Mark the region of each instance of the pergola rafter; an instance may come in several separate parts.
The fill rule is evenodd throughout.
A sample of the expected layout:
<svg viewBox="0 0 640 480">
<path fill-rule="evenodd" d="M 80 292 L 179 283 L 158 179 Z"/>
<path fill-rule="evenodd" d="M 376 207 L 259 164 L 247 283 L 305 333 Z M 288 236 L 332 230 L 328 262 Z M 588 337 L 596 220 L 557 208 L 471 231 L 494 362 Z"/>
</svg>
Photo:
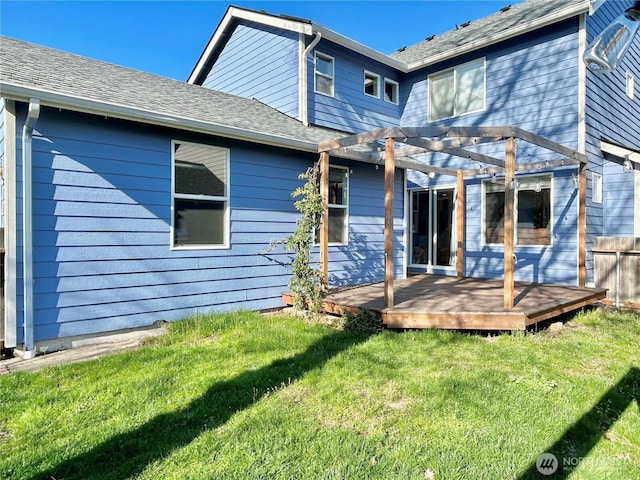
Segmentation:
<svg viewBox="0 0 640 480">
<path fill-rule="evenodd" d="M 579 195 L 578 221 L 579 263 L 578 284 L 584 288 L 586 281 L 585 257 L 586 245 L 586 155 L 516 126 L 434 126 L 430 127 L 397 127 L 381 128 L 320 143 L 321 192 L 328 191 L 328 171 L 329 155 L 385 167 L 385 307 L 393 307 L 393 215 L 392 210 L 395 168 L 400 168 L 457 177 L 458 226 L 458 249 L 457 268 L 458 276 L 463 276 L 464 193 L 464 179 L 493 174 L 504 174 L 505 190 L 504 243 L 504 308 L 514 308 L 514 191 L 510 186 L 517 173 L 550 169 L 570 165 L 578 166 L 579 179 L 578 183 Z M 527 154 L 526 161 L 517 163 L 516 140 L 522 141 L 558 155 L 558 159 L 537 161 Z M 328 280 L 328 206 L 320 225 L 321 253 L 321 266 L 324 282 Z M 470 149 L 482 145 L 499 143 L 503 142 L 504 159 L 498 158 Z M 461 158 L 465 168 L 453 167 L 441 161 L 451 157 Z"/>
</svg>

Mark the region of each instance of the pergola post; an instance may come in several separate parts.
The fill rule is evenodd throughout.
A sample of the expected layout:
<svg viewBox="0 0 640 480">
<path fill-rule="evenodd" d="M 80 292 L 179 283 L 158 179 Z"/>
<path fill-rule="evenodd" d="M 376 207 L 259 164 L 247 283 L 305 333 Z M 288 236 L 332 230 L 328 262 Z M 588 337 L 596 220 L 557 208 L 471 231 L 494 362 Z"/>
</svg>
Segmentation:
<svg viewBox="0 0 640 480">
<path fill-rule="evenodd" d="M 586 207 L 587 185 L 587 164 L 582 162 L 579 166 L 578 197 L 578 255 L 578 286 L 582 288 L 586 287 Z"/>
<path fill-rule="evenodd" d="M 394 243 L 393 239 L 394 231 L 394 213 L 393 209 L 394 197 L 395 165 L 395 142 L 393 138 L 387 138 L 385 148 L 385 184 L 384 207 L 385 211 L 384 240 L 384 258 L 385 262 L 384 289 L 384 306 L 387 308 L 394 306 Z"/>
<path fill-rule="evenodd" d="M 329 197 L 329 154 L 323 151 L 320 155 L 319 165 L 320 181 L 320 193 L 323 204 L 323 212 L 321 216 L 319 229 L 320 245 L 320 261 L 321 283 L 321 290 L 326 291 L 328 284 L 328 239 L 329 217 L 328 201 Z"/>
<path fill-rule="evenodd" d="M 462 170 L 458 170 L 457 175 L 456 204 L 457 208 L 456 215 L 457 233 L 456 231 L 457 239 L 456 263 L 457 277 L 461 279 L 464 275 L 464 237 L 465 227 L 464 223 L 465 217 L 464 184 L 464 174 Z"/>
<path fill-rule="evenodd" d="M 515 137 L 508 137 L 505 143 L 505 177 L 504 222 L 503 226 L 504 238 L 504 308 L 510 309 L 514 307 L 514 235 L 515 231 L 514 224 L 514 216 L 515 194 L 517 187 L 515 180 Z"/>
</svg>

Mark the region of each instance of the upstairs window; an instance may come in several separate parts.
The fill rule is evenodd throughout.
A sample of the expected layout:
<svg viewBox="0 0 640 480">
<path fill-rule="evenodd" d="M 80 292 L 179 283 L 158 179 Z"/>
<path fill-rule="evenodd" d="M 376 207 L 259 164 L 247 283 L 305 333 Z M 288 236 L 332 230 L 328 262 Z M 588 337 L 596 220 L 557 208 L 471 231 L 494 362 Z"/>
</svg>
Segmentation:
<svg viewBox="0 0 640 480">
<path fill-rule="evenodd" d="M 394 81 L 389 79 L 385 79 L 384 84 L 384 100 L 391 103 L 398 104 L 399 102 L 399 84 Z"/>
<path fill-rule="evenodd" d="M 315 52 L 315 70 L 314 91 L 325 95 L 332 96 L 334 95 L 334 58 L 319 52 Z"/>
<path fill-rule="evenodd" d="M 551 175 L 536 176 L 518 177 L 515 183 L 516 192 L 514 212 L 515 232 L 515 241 L 517 245 L 551 245 Z M 504 212 L 505 208 L 504 197 L 504 182 L 484 181 L 484 236 L 485 244 L 504 244 Z"/>
<path fill-rule="evenodd" d="M 485 106 L 485 60 L 483 58 L 461 65 L 428 76 L 429 92 L 429 122 L 483 110 Z"/>
<path fill-rule="evenodd" d="M 172 226 L 173 236 L 172 243 L 173 247 L 213 247 L 226 246 L 228 242 L 229 165 L 229 150 L 224 148 L 181 142 L 173 142 L 173 222 Z"/>
<path fill-rule="evenodd" d="M 364 71 L 364 92 L 366 95 L 378 98 L 380 97 L 380 76 L 372 72 Z"/>
</svg>

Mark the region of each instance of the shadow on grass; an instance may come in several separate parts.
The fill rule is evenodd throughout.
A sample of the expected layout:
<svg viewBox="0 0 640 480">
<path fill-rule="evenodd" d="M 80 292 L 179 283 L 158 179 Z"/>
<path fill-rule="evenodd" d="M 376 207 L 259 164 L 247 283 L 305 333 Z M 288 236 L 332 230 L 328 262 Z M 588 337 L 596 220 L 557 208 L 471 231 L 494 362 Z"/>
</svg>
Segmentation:
<svg viewBox="0 0 640 480">
<path fill-rule="evenodd" d="M 567 479 L 581 459 L 587 457 L 597 443 L 615 423 L 634 400 L 640 411 L 640 368 L 635 368 L 630 369 L 622 379 L 605 393 L 596 404 L 575 423 L 553 444 L 539 455 L 550 453 L 556 457 L 547 457 L 545 462 L 539 457 L 521 474 L 518 480 L 525 480 L 545 478 L 560 479 Z"/>
<path fill-rule="evenodd" d="M 189 444 L 205 431 L 216 428 L 224 424 L 236 413 L 249 407 L 270 392 L 299 379 L 312 370 L 320 368 L 336 355 L 366 340 L 368 335 L 343 332 L 336 332 L 321 338 L 303 352 L 288 358 L 279 359 L 257 370 L 246 371 L 229 380 L 216 383 L 209 388 L 204 395 L 194 400 L 182 410 L 157 416 L 138 428 L 118 435 L 84 453 L 63 462 L 51 469 L 31 477 L 33 479 L 70 478 L 133 478 L 143 472 L 148 465 L 169 455 L 175 450 Z"/>
</svg>

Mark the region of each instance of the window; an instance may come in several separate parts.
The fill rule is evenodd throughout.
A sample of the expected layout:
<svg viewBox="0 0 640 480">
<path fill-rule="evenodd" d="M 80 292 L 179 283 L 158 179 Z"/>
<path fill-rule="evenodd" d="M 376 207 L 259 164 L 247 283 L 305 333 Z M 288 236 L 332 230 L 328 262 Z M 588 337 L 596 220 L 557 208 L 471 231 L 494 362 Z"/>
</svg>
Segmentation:
<svg viewBox="0 0 640 480">
<path fill-rule="evenodd" d="M 348 234 L 348 170 L 344 167 L 329 167 L 329 190 L 328 213 L 329 217 L 328 234 L 328 240 L 329 244 L 347 244 Z M 319 236 L 319 229 L 316 233 L 316 243 L 320 243 Z"/>
<path fill-rule="evenodd" d="M 334 96 L 334 59 L 327 55 L 317 52 L 316 51 L 315 58 L 315 87 L 314 85 L 315 92 L 330 96 Z"/>
<path fill-rule="evenodd" d="M 364 74 L 364 93 L 367 95 L 372 96 L 379 99 L 380 93 L 380 76 L 371 72 L 365 71 Z"/>
<path fill-rule="evenodd" d="M 633 74 L 627 70 L 626 75 L 626 93 L 629 98 L 633 100 L 635 95 L 634 96 L 635 83 Z"/>
<path fill-rule="evenodd" d="M 446 70 L 430 75 L 428 80 L 429 86 L 429 122 L 482 110 L 485 108 L 485 59 L 480 59 Z"/>
<path fill-rule="evenodd" d="M 181 142 L 173 142 L 173 236 L 172 243 L 174 247 L 199 247 L 226 246 L 228 242 L 229 153 L 228 149 L 218 147 Z"/>
<path fill-rule="evenodd" d="M 601 204 L 602 202 L 603 189 L 602 174 L 592 173 L 592 202 L 594 203 Z"/>
<path fill-rule="evenodd" d="M 384 100 L 395 104 L 399 104 L 399 84 L 394 81 L 389 79 L 385 79 L 384 84 Z"/>
<path fill-rule="evenodd" d="M 517 177 L 514 220 L 516 226 L 515 233 L 515 240 L 517 245 L 551 245 L 551 175 L 539 176 Z M 484 181 L 484 227 L 485 231 L 484 239 L 486 244 L 504 244 L 504 183 L 500 182 Z"/>
</svg>

